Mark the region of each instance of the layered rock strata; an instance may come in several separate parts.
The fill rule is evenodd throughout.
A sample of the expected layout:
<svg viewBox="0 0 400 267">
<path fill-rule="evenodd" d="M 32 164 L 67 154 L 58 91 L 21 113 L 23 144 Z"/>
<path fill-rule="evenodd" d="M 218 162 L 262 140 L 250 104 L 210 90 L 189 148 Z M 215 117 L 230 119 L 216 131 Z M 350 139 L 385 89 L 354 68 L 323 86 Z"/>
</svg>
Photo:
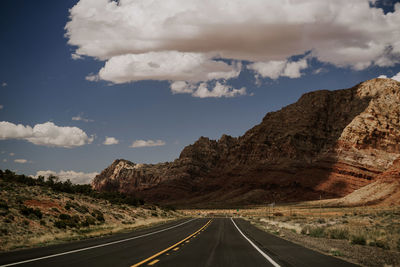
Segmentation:
<svg viewBox="0 0 400 267">
<path fill-rule="evenodd" d="M 236 138 L 224 135 L 218 140 L 211 140 L 203 136 L 193 144 L 184 148 L 178 159 L 172 162 L 157 164 L 137 164 L 124 160 L 117 160 L 94 179 L 91 185 L 98 190 L 115 190 L 123 192 L 140 194 L 150 201 L 177 203 L 212 203 L 237 204 L 263 203 L 271 201 L 292 201 L 313 199 L 322 196 L 326 198 L 344 196 L 374 181 L 376 177 L 387 170 L 400 155 L 400 83 L 390 79 L 374 79 L 359 84 L 353 88 L 333 91 L 323 90 L 305 94 L 297 102 L 278 111 L 266 114 L 261 123 L 249 130 L 242 136 Z"/>
</svg>

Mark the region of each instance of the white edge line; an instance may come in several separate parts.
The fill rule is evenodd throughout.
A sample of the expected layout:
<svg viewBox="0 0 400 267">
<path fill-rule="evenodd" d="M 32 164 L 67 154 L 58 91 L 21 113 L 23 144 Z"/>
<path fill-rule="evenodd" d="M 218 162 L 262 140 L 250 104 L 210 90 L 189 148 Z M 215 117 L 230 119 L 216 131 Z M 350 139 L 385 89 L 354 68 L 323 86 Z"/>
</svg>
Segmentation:
<svg viewBox="0 0 400 267">
<path fill-rule="evenodd" d="M 78 252 L 92 249 L 111 245 L 128 241 L 155 234 L 158 233 L 175 228 L 190 222 L 196 219 L 195 217 L 194 219 L 192 219 L 174 226 L 163 229 L 153 232 L 133 237 L 115 241 L 102 244 L 74 250 L 64 252 L 50 255 L 37 258 L 30 259 L 18 262 L 11 263 L 3 265 L 0 265 L 0 267 L 4 267 L 17 265 L 30 262 L 37 261 L 45 259 L 74 253 Z"/>
<path fill-rule="evenodd" d="M 254 248 L 265 258 L 273 265 L 276 267 L 280 267 L 280 265 L 278 264 L 270 257 L 259 248 L 247 237 L 246 237 L 236 224 L 232 218 L 230 218 L 236 228 L 239 232 Z"/>
</svg>

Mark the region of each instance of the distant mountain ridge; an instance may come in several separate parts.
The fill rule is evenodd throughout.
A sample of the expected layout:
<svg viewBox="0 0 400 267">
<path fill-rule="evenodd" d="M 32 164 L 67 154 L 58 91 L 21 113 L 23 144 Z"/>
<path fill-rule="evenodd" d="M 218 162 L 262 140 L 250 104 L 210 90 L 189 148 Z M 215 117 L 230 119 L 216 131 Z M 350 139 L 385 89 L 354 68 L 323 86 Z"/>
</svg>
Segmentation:
<svg viewBox="0 0 400 267">
<path fill-rule="evenodd" d="M 92 181 L 93 187 L 98 190 L 113 191 L 138 194 L 150 201 L 179 204 L 220 205 L 230 205 L 260 203 L 272 201 L 294 201 L 316 199 L 321 195 L 325 198 L 344 196 L 374 181 L 376 177 L 387 170 L 395 159 L 400 158 L 400 83 L 390 79 L 374 79 L 359 84 L 351 88 L 333 91 L 322 90 L 304 94 L 298 101 L 277 111 L 266 114 L 261 123 L 257 125 L 238 138 L 224 135 L 217 141 L 202 136 L 193 144 L 184 148 L 178 159 L 172 162 L 156 164 L 137 164 L 124 160 L 116 160 Z"/>
</svg>

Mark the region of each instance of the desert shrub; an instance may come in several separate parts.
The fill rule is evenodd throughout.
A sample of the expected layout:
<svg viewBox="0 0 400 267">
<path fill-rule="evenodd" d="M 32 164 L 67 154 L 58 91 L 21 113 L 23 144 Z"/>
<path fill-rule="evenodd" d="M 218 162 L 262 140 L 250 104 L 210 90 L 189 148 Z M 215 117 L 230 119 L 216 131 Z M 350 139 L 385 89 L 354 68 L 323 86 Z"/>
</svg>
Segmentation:
<svg viewBox="0 0 400 267">
<path fill-rule="evenodd" d="M 71 216 L 67 214 L 62 213 L 62 214 L 59 215 L 59 219 L 62 220 L 67 220 L 71 219 Z"/>
<path fill-rule="evenodd" d="M 8 234 L 8 230 L 5 228 L 1 228 L 0 231 L 0 235 L 7 235 Z"/>
<path fill-rule="evenodd" d="M 338 250 L 333 249 L 330 251 L 333 256 L 343 256 L 343 253 Z"/>
<path fill-rule="evenodd" d="M 378 247 L 384 249 L 388 249 L 386 250 L 390 249 L 389 245 L 388 244 L 381 240 L 375 240 L 377 241 L 372 241 L 367 244 L 370 246 Z"/>
<path fill-rule="evenodd" d="M 21 205 L 20 208 L 20 213 L 25 216 L 27 217 L 31 217 L 32 219 L 36 219 L 34 217 L 35 217 L 39 219 L 41 219 L 43 215 L 40 209 L 37 208 L 35 209 Z M 33 217 L 31 216 L 35 216 Z"/>
<path fill-rule="evenodd" d="M 272 214 L 275 215 L 273 216 L 279 217 L 283 216 L 283 213 L 281 212 L 276 212 Z"/>
<path fill-rule="evenodd" d="M 72 206 L 71 204 L 67 202 L 65 206 L 63 207 L 67 210 L 70 210 Z"/>
<path fill-rule="evenodd" d="M 65 221 L 61 220 L 54 222 L 54 226 L 60 229 L 66 229 L 67 225 Z"/>
<path fill-rule="evenodd" d="M 164 206 L 163 209 L 166 211 L 176 211 L 176 208 L 175 207 L 171 205 L 166 205 L 168 206 Z"/>
<path fill-rule="evenodd" d="M 40 220 L 40 225 L 45 226 L 46 224 L 46 223 L 44 220 Z"/>
<path fill-rule="evenodd" d="M 348 239 L 349 237 L 349 231 L 347 229 L 343 229 L 333 228 L 328 230 L 329 237 L 332 239 Z"/>
<path fill-rule="evenodd" d="M 397 244 L 397 250 L 400 251 L 400 239 L 398 239 L 397 242 L 396 246 Z"/>
<path fill-rule="evenodd" d="M 323 227 L 311 227 L 309 233 L 310 236 L 315 237 L 319 237 L 317 238 L 324 237 L 326 236 L 325 232 L 325 228 Z"/>
<path fill-rule="evenodd" d="M 0 200 L 0 209 L 7 210 L 9 209 L 9 207 L 6 201 L 2 200 Z"/>
<path fill-rule="evenodd" d="M 326 223 L 325 219 L 321 218 L 316 221 L 320 224 L 322 224 Z"/>
<path fill-rule="evenodd" d="M 366 238 L 362 235 L 354 235 L 353 237 L 352 235 L 351 242 L 352 244 L 365 245 L 366 245 Z"/>
<path fill-rule="evenodd" d="M 59 219 L 59 220 L 54 223 L 54 226 L 61 229 L 66 229 L 66 227 L 77 228 L 79 228 L 81 224 L 80 223 L 80 219 L 78 215 L 71 216 L 67 214 L 60 214 Z"/>
<path fill-rule="evenodd" d="M 55 212 L 59 213 L 61 212 L 57 209 L 59 208 L 52 207 L 51 210 Z"/>
<path fill-rule="evenodd" d="M 152 211 L 151 216 L 156 217 L 159 215 L 155 212 L 153 212 Z"/>
<path fill-rule="evenodd" d="M 82 205 L 76 204 L 73 208 L 80 213 L 84 214 L 89 212 L 89 210 L 86 206 Z"/>
<path fill-rule="evenodd" d="M 98 210 L 93 210 L 92 214 L 90 214 L 98 220 L 98 221 L 102 222 L 106 221 L 105 220 L 104 216 L 102 212 Z"/>
</svg>

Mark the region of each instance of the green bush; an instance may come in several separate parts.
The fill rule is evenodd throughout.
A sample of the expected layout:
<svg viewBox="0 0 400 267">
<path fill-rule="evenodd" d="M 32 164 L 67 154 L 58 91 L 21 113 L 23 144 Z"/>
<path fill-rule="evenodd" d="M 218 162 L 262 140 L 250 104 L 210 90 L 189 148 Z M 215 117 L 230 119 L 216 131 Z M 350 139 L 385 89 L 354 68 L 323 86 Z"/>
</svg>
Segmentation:
<svg viewBox="0 0 400 267">
<path fill-rule="evenodd" d="M 312 237 L 317 237 L 319 238 L 324 237 L 326 236 L 325 232 L 325 228 L 323 227 L 312 227 L 311 229 L 310 227 L 309 235 Z"/>
<path fill-rule="evenodd" d="M 80 219 L 78 215 L 71 216 L 67 214 L 60 214 L 59 216 L 59 220 L 54 223 L 54 226 L 61 229 L 66 229 L 66 227 L 77 228 L 78 228 L 81 226 Z"/>
<path fill-rule="evenodd" d="M 98 220 L 98 221 L 102 222 L 106 221 L 105 220 L 104 216 L 102 212 L 98 210 L 93 210 L 92 214 L 90 214 Z"/>
<path fill-rule="evenodd" d="M 349 239 L 349 231 L 346 229 L 339 229 L 335 228 L 333 229 L 329 229 L 328 232 L 330 238 L 333 239 Z"/>
<path fill-rule="evenodd" d="M 398 239 L 397 242 L 397 250 L 400 251 L 400 239 Z"/>
<path fill-rule="evenodd" d="M 36 218 L 41 219 L 43 215 L 40 209 L 37 208 L 35 209 L 21 205 L 20 208 L 20 213 L 25 216 L 28 217 L 30 216 L 33 219 L 31 215 L 31 214 L 35 216 Z"/>
<path fill-rule="evenodd" d="M 366 238 L 364 236 L 360 235 L 355 235 L 357 236 L 352 236 L 351 243 L 354 244 L 362 245 L 366 245 Z"/>
<path fill-rule="evenodd" d="M 0 200 L 0 209 L 7 210 L 9 210 L 9 207 L 6 201 L 2 200 Z"/>
<path fill-rule="evenodd" d="M 54 226 L 60 229 L 66 229 L 67 225 L 65 221 L 61 220 L 54 222 Z"/>
<path fill-rule="evenodd" d="M 372 241 L 368 243 L 369 246 L 380 247 L 378 248 L 386 249 L 386 250 L 390 249 L 389 245 L 386 243 L 380 240 L 375 240 L 377 241 Z"/>
<path fill-rule="evenodd" d="M 73 208 L 80 213 L 84 214 L 89 212 L 89 210 L 86 206 L 82 205 L 76 204 Z"/>
<path fill-rule="evenodd" d="M 63 214 L 65 213 L 59 215 L 59 217 L 60 220 L 70 220 L 71 218 L 71 216 L 67 214 Z"/>
</svg>

